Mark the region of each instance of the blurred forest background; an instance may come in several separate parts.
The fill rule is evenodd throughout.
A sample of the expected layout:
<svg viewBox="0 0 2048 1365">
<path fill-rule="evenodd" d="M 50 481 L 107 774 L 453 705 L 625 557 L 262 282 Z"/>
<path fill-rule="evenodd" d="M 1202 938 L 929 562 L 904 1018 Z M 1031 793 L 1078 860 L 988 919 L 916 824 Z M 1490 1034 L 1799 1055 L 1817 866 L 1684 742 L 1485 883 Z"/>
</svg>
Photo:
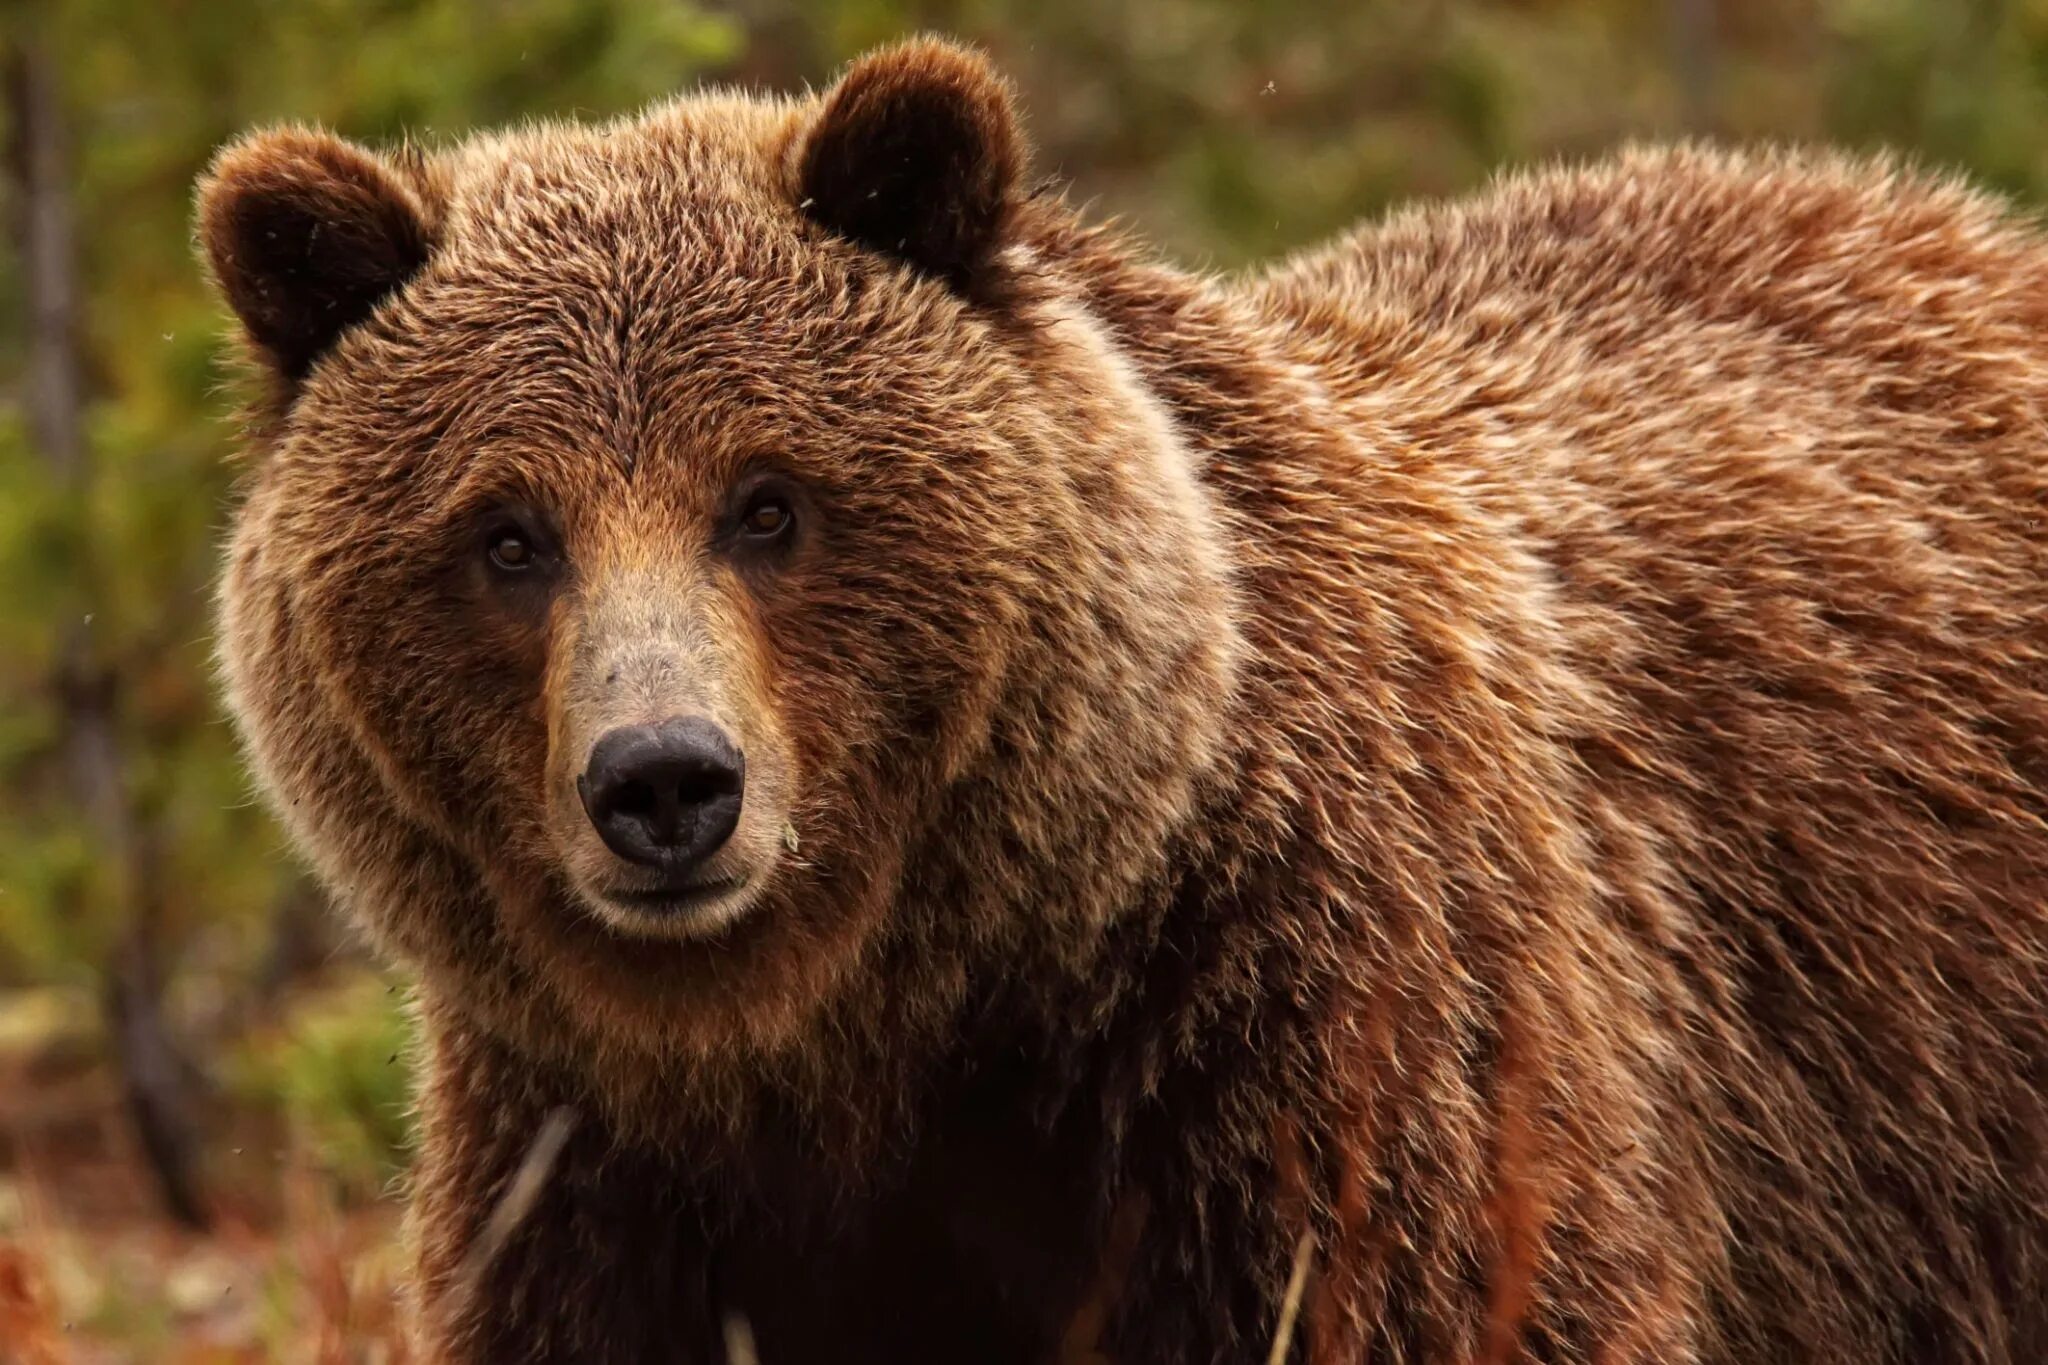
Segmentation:
<svg viewBox="0 0 2048 1365">
<path fill-rule="evenodd" d="M 403 983 L 383 977 L 351 947 L 250 795 L 210 677 L 209 600 L 224 506 L 234 482 L 224 318 L 206 294 L 189 246 L 190 187 L 215 146 L 251 123 L 317 121 L 364 140 L 436 139 L 531 115 L 604 116 L 708 80 L 787 89 L 817 83 L 862 48 L 921 27 L 983 42 L 1022 85 L 1042 167 L 1183 258 L 1225 269 L 1307 242 L 1403 197 L 1457 193 L 1504 163 L 1596 153 L 1626 138 L 1693 134 L 1893 146 L 2037 202 L 2048 190 L 2048 0 L 735 0 L 5 0 L 0 5 L 0 204 L 8 229 L 0 250 L 0 1362 L 397 1360 L 389 1294 L 402 1269 L 389 1192 L 404 1166 L 407 1080 Z"/>
</svg>

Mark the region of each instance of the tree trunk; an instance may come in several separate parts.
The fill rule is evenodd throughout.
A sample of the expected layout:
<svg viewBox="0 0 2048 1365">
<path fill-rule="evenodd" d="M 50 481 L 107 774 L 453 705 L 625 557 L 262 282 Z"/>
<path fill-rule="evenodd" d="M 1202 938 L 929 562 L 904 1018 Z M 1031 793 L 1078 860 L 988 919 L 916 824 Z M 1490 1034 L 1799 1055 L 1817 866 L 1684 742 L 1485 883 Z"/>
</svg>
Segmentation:
<svg viewBox="0 0 2048 1365">
<path fill-rule="evenodd" d="M 1681 99 L 1682 113 L 1687 133 L 1712 134 L 1718 130 L 1718 98 L 1719 66 L 1718 37 L 1714 0 L 1666 0 L 1667 28 L 1671 57 Z"/>
<path fill-rule="evenodd" d="M 90 829 L 124 930 L 106 968 L 104 998 L 129 1112 L 167 1208 L 182 1223 L 202 1225 L 206 1215 L 195 1182 L 189 1084 L 163 1021 L 155 919 L 161 899 L 151 891 L 128 785 L 119 724 L 120 677 L 95 646 L 91 613 L 64 622 L 52 683 L 61 710 L 65 765 L 76 801 Z M 5 83 L 12 139 L 10 167 L 28 315 L 26 414 L 30 441 L 75 509 L 81 508 L 90 480 L 89 456 L 84 442 L 79 283 L 74 243 L 67 129 L 56 64 L 26 18 L 6 56 Z M 73 570 L 90 584 L 90 553 L 81 534 Z"/>
</svg>

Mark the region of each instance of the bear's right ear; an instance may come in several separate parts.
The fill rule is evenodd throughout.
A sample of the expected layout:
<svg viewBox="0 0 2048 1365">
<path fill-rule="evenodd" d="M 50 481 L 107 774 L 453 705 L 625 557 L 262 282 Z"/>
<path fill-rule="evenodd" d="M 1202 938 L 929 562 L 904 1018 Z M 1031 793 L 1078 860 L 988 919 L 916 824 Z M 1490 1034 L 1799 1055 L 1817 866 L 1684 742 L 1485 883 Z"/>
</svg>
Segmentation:
<svg viewBox="0 0 2048 1365">
<path fill-rule="evenodd" d="M 373 308 L 425 263 L 430 247 L 426 216 L 418 196 L 399 174 L 372 153 L 331 135 L 297 128 L 258 133 L 226 148 L 199 182 L 197 231 L 215 282 L 252 340 L 288 384 L 299 381 L 345 330 L 363 320 Z"/>
</svg>

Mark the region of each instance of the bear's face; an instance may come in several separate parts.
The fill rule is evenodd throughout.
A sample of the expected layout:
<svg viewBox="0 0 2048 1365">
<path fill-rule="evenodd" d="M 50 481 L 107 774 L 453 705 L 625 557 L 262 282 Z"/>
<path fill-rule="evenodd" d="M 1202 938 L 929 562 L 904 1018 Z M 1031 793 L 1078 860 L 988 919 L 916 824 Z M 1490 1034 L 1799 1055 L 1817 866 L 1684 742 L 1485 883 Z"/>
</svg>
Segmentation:
<svg viewBox="0 0 2048 1365">
<path fill-rule="evenodd" d="M 539 130 L 481 140 L 436 159 L 385 160 L 321 134 L 264 134 L 225 152 L 202 191 L 201 229 L 216 275 L 276 382 L 261 462 L 236 526 L 222 631 L 230 694 L 261 775 L 322 870 L 394 947 L 517 1015 L 527 990 L 595 1040 L 773 1048 L 866 987 L 944 1000 L 964 988 L 963 954 L 1023 938 L 1094 933 L 1153 860 L 1213 755 L 1236 652 L 1220 531 L 1173 424 L 1046 269 L 1036 286 L 1016 188 L 1022 157 L 1005 88 L 971 55 L 925 43 L 865 62 L 816 107 L 700 98 L 612 128 Z M 885 960 L 928 966 L 929 980 L 873 980 Z"/>
</svg>

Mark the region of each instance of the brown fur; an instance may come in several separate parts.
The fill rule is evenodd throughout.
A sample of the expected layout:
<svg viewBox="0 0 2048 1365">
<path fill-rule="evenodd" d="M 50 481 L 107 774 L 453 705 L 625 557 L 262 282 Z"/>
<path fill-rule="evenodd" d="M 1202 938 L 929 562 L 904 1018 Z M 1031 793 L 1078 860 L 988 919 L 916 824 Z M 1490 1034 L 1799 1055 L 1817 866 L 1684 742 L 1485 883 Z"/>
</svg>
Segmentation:
<svg viewBox="0 0 2048 1365">
<path fill-rule="evenodd" d="M 203 246 L 274 373 L 223 594 L 227 681 L 259 774 L 323 874 L 387 950 L 418 968 L 428 1056 L 415 1210 L 430 1339 L 446 1361 L 719 1360 L 724 1317 L 748 1317 L 765 1360 L 1263 1360 L 1298 1239 L 1314 1236 L 1300 1360 L 2031 1362 L 2048 1354 L 2048 532 L 2048 247 L 1990 200 L 1881 165 L 1681 149 L 1508 180 L 1467 203 L 1410 213 L 1249 280 L 1189 276 L 1021 187 L 1022 145 L 1007 91 L 975 56 L 924 42 L 872 57 L 824 100 L 785 104 L 708 93 L 608 128 L 544 126 L 384 161 L 309 133 L 260 134 L 225 153 L 201 191 Z M 726 860 L 755 879 L 711 918 L 679 926 L 622 915 L 568 788 L 597 727 L 685 708 L 718 718 L 748 751 L 747 813 Z M 528 1219 L 465 1296 L 461 1265 L 547 1113 L 564 1107 L 577 1125 Z M 501 505 L 547 520 L 561 550 L 551 578 L 511 590 L 479 570 L 478 519 Z M 717 527 L 762 468 L 799 488 L 799 539 L 773 562 L 738 557 Z M 345 220 L 281 269 L 249 229 L 313 213 Z M 291 301 L 371 300 L 326 327 Z"/>
</svg>

